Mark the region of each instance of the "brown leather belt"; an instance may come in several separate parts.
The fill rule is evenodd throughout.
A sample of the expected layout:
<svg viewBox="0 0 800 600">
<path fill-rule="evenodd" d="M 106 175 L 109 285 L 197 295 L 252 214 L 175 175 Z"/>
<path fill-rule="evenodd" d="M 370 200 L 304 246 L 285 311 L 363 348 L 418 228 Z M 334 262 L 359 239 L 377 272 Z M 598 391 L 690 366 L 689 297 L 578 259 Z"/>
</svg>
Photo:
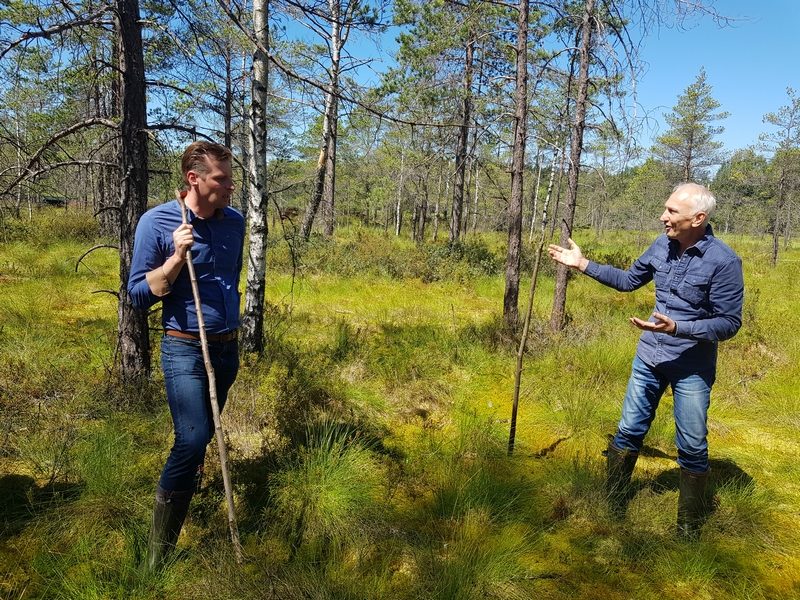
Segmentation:
<svg viewBox="0 0 800 600">
<path fill-rule="evenodd" d="M 209 342 L 229 342 L 235 340 L 237 337 L 237 329 L 226 333 L 216 334 L 206 334 L 206 337 Z M 199 334 L 186 332 L 175 330 L 165 330 L 165 335 L 185 339 L 189 339 L 198 341 L 201 339 Z"/>
</svg>

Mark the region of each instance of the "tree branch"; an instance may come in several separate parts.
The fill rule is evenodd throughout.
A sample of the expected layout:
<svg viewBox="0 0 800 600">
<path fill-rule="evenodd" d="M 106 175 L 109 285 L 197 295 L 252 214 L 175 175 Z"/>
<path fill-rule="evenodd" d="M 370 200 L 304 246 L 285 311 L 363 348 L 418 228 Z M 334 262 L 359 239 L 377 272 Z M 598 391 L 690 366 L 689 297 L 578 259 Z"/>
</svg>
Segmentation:
<svg viewBox="0 0 800 600">
<path fill-rule="evenodd" d="M 41 38 L 47 39 L 56 34 L 87 25 L 92 25 L 97 24 L 102 16 L 110 10 L 110 5 L 103 5 L 99 10 L 94 13 L 83 18 L 76 18 L 75 20 L 64 23 L 57 24 L 47 28 L 41 27 L 37 30 L 30 30 L 25 32 L 16 40 L 12 42 L 0 52 L 0 61 L 9 52 L 13 49 L 31 40 Z"/>
<path fill-rule="evenodd" d="M 80 256 L 76 262 L 75 270 L 76 274 L 78 272 L 78 268 L 84 258 L 94 251 L 98 249 L 105 248 L 111 248 L 117 250 L 119 250 L 118 246 L 114 245 L 104 244 L 100 244 L 94 246 L 85 252 Z M 95 272 L 87 266 L 88 269 L 93 273 Z"/>
<path fill-rule="evenodd" d="M 55 134 L 38 149 L 29 160 L 26 166 L 12 182 L 0 193 L 0 197 L 4 196 L 12 190 L 22 181 L 26 179 L 32 174 L 31 169 L 45 151 L 58 141 L 80 130 L 98 125 L 102 125 L 115 130 L 118 128 L 117 124 L 112 120 L 100 117 L 94 117 L 74 124 Z"/>
</svg>

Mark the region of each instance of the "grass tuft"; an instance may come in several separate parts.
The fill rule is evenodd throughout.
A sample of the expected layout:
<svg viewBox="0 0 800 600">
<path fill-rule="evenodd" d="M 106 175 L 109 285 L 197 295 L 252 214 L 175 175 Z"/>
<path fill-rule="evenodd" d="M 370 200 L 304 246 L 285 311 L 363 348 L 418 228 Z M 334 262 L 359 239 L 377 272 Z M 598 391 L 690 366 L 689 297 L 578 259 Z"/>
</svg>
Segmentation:
<svg viewBox="0 0 800 600">
<path fill-rule="evenodd" d="M 374 455 L 350 429 L 335 421 L 308 424 L 306 444 L 271 479 L 274 506 L 267 519 L 274 517 L 279 528 L 285 531 L 292 545 L 314 556 L 325 556 L 340 549 L 353 540 L 358 533 L 375 515 L 375 509 L 383 491 L 382 468 Z"/>
</svg>

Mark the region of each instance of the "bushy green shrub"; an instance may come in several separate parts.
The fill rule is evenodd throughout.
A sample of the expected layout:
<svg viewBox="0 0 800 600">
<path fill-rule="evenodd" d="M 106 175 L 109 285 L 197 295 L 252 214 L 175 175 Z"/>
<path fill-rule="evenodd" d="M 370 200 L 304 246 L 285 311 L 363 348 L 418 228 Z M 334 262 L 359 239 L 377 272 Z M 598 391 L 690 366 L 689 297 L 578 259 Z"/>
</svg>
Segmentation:
<svg viewBox="0 0 800 600">
<path fill-rule="evenodd" d="M 17 219 L 6 215 L 0 221 L 0 240 L 5 242 L 18 241 L 26 241 L 41 246 L 57 241 L 77 240 L 88 241 L 93 240 L 98 237 L 100 231 L 98 222 L 90 211 L 84 210 L 66 210 L 47 207 L 33 212 L 30 219 L 25 216 Z"/>
<path fill-rule="evenodd" d="M 387 277 L 398 280 L 412 278 L 429 282 L 443 280 L 467 281 L 471 278 L 499 273 L 505 259 L 500 248 L 492 249 L 482 239 L 471 239 L 453 244 L 442 243 L 419 245 L 372 231 L 358 230 L 355 237 L 341 239 L 336 241 L 313 235 L 309 241 L 301 245 L 294 241 L 290 243 L 278 238 L 271 238 L 269 244 L 269 260 L 271 267 L 284 272 L 293 270 L 297 266 L 303 271 L 313 273 L 325 273 L 349 278 L 367 275 Z"/>
</svg>

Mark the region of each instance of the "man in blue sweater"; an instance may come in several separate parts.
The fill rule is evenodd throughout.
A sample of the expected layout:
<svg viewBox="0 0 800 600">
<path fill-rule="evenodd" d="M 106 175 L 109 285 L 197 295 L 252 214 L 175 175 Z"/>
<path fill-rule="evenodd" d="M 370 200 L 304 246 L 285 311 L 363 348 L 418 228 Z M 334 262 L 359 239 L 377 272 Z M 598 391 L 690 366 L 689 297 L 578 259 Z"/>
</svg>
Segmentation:
<svg viewBox="0 0 800 600">
<path fill-rule="evenodd" d="M 186 261 L 190 251 L 198 284 L 211 361 L 214 368 L 219 406 L 221 411 L 238 371 L 239 284 L 245 229 L 243 216 L 229 206 L 233 189 L 231 154 L 227 147 L 207 142 L 194 142 L 185 149 L 181 164 L 184 183 L 183 197 L 187 208 L 187 224 L 182 224 L 181 209 L 176 199 L 145 212 L 137 227 L 131 271 L 127 287 L 134 307 L 145 309 L 160 301 L 162 305 L 162 324 L 161 359 L 170 410 L 174 427 L 175 440 L 161 475 L 156 494 L 153 521 L 148 544 L 147 567 L 152 570 L 159 568 L 175 545 L 187 513 L 190 501 L 201 480 L 206 448 L 214 433 L 206 370 L 202 354 L 198 321 Z"/>
<path fill-rule="evenodd" d="M 612 512 L 619 517 L 624 513 L 629 482 L 645 436 L 653 420 L 660 399 L 668 386 L 672 387 L 680 477 L 678 511 L 678 534 L 685 538 L 697 538 L 705 515 L 705 486 L 709 470 L 707 442 L 707 415 L 712 387 L 715 379 L 718 343 L 734 336 L 740 328 L 744 289 L 741 260 L 730 248 L 714 236 L 707 219 L 717 204 L 714 196 L 703 186 L 691 182 L 677 186 L 667 201 L 660 219 L 665 231 L 627 271 L 595 263 L 585 258 L 577 245 L 570 238 L 569 249 L 550 244 L 548 251 L 553 260 L 580 271 L 603 284 L 620 291 L 633 291 L 654 280 L 656 295 L 655 309 L 650 319 L 629 318 L 632 324 L 642 330 L 616 434 L 607 449 L 607 491 Z"/>
</svg>

